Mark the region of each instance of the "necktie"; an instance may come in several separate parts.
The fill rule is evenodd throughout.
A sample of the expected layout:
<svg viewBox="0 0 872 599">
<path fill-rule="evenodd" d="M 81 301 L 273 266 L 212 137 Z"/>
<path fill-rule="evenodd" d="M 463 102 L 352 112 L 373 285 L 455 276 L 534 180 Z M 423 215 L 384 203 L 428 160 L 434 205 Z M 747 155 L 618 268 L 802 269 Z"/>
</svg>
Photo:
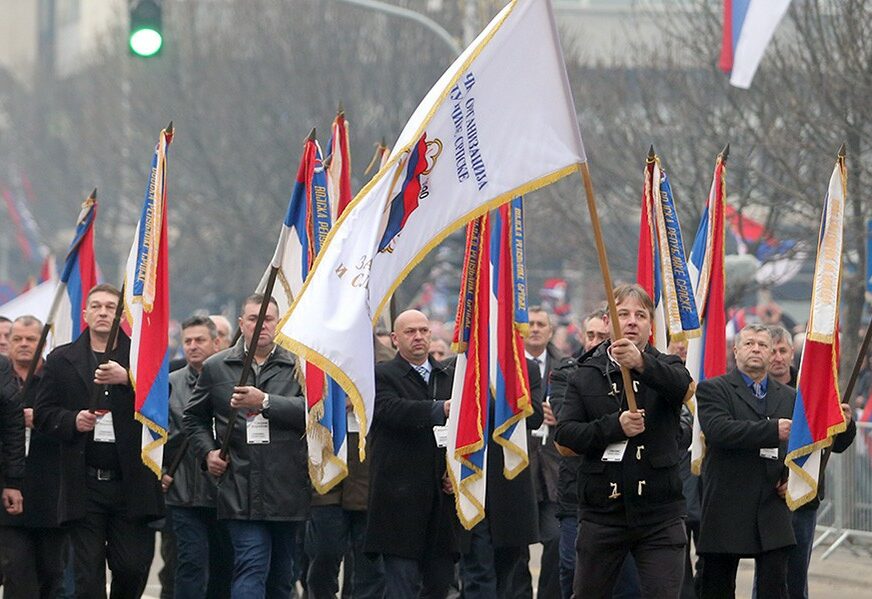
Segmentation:
<svg viewBox="0 0 872 599">
<path fill-rule="evenodd" d="M 536 357 L 538 358 L 534 358 L 534 360 L 537 366 L 540 373 L 540 377 L 544 377 L 544 360 L 540 357 Z"/>
<path fill-rule="evenodd" d="M 762 414 L 766 414 L 766 409 L 765 394 L 763 391 L 761 383 L 755 381 L 752 386 L 754 395 L 757 397 L 758 402 L 758 408 Z"/>
<path fill-rule="evenodd" d="M 422 365 L 413 366 L 417 372 L 418 372 L 425 382 L 425 383 L 429 383 L 429 370 Z"/>
</svg>

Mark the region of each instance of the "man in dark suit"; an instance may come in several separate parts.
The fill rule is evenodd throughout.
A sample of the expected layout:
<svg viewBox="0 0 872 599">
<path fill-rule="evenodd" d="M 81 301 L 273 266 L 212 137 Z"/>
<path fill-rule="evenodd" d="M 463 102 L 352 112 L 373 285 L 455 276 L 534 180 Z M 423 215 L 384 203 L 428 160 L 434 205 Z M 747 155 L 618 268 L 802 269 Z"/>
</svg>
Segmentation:
<svg viewBox="0 0 872 599">
<path fill-rule="evenodd" d="M 143 463 L 141 457 L 142 426 L 134 417 L 134 393 L 128 378 L 130 339 L 120 331 L 115 348 L 106 347 L 120 293 L 110 285 L 101 284 L 91 288 L 83 315 L 88 328 L 73 343 L 59 346 L 47 358 L 34 406 L 34 416 L 37 429 L 58 439 L 62 443 L 61 482 L 58 520 L 70 524 L 77 598 L 105 597 L 105 570 L 107 562 L 112 574 L 112 597 L 139 597 L 144 590 L 154 551 L 155 533 L 148 523 L 164 515 L 163 500 L 158 479 Z M 96 386 L 102 387 L 95 411 L 88 409 Z M 107 351 L 112 358 L 105 364 L 101 363 Z"/>
<path fill-rule="evenodd" d="M 56 597 L 61 589 L 66 554 L 68 549 L 67 531 L 58 524 L 57 504 L 59 495 L 61 446 L 57 440 L 33 429 L 33 399 L 41 378 L 42 359 L 25 389 L 25 381 L 38 344 L 43 326 L 34 316 L 21 316 L 14 321 L 10 337 L 10 354 L 17 391 L 15 404 L 20 404 L 29 439 L 22 493 L 26 499 L 24 513 L 14 516 L 0 511 L 0 563 L 3 573 L 4 595 L 7 599 L 38 597 L 45 598 Z"/>
<path fill-rule="evenodd" d="M 431 359 L 428 354 L 431 336 L 428 318 L 419 311 L 409 310 L 396 317 L 391 337 L 399 352 L 394 359 L 376 365 L 376 394 L 370 440 L 370 486 L 365 547 L 367 552 L 384 556 L 386 596 L 395 599 L 426 597 L 444 598 L 452 581 L 458 548 L 456 534 L 457 518 L 447 476 L 444 443 L 437 440 L 437 433 L 445 424 L 449 410 L 454 369 Z"/>
<path fill-rule="evenodd" d="M 795 543 L 791 514 L 785 502 L 786 480 L 784 460 L 796 392 L 767 375 L 773 351 L 772 339 L 767 326 L 749 324 L 735 338 L 734 353 L 737 368 L 725 375 L 704 381 L 696 388 L 700 421 L 707 448 L 702 470 L 703 495 L 698 553 L 704 558 L 699 589 L 701 599 L 735 598 L 735 580 L 739 559 L 743 557 L 755 558 L 760 597 L 776 599 L 787 597 L 786 570 L 789 551 Z"/>
<path fill-rule="evenodd" d="M 528 334 L 524 341 L 526 357 L 537 365 L 542 384 L 544 397 L 543 405 L 544 424 L 534 430 L 528 419 L 530 435 L 529 444 L 530 466 L 535 487 L 538 512 L 539 539 L 543 546 L 537 596 L 541 599 L 556 599 L 560 596 L 559 573 L 559 522 L 557 516 L 558 482 L 560 457 L 554 446 L 553 438 L 557 422 L 550 403 L 550 385 L 551 371 L 563 357 L 551 341 L 554 330 L 551 315 L 542 306 L 531 306 L 528 310 L 529 323 Z M 529 568 L 519 568 L 519 577 L 514 580 L 519 587 L 530 587 Z M 522 596 L 532 596 L 532 588 Z M 529 554 L 527 550 L 525 562 L 529 562 Z"/>
</svg>

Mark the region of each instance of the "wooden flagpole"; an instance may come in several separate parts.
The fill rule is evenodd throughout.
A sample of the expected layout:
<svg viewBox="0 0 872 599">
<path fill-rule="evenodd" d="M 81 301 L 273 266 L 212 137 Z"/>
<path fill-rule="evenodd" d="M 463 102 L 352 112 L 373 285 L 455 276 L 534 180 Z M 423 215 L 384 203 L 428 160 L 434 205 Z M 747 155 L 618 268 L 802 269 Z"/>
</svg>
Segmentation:
<svg viewBox="0 0 872 599">
<path fill-rule="evenodd" d="M 596 206 L 596 201 L 588 166 L 586 162 L 580 165 L 579 170 L 582 180 L 595 239 L 600 268 L 605 289 L 613 340 L 622 338 L 613 291 L 613 285 L 608 264 L 601 228 Z M 630 412 L 636 412 L 637 408 L 632 380 L 628 370 L 623 365 L 620 369 L 628 405 Z"/>
</svg>

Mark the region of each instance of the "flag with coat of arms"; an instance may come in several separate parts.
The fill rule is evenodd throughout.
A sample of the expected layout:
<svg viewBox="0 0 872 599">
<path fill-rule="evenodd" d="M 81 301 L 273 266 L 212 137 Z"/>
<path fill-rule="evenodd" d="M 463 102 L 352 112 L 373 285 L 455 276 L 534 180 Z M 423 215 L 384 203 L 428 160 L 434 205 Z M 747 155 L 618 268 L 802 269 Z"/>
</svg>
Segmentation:
<svg viewBox="0 0 872 599">
<path fill-rule="evenodd" d="M 328 372 L 347 392 L 364 439 L 371 423 L 375 389 L 372 329 L 394 290 L 425 255 L 457 228 L 513 198 L 580 171 L 585 157 L 550 0 L 512 0 L 445 72 L 417 108 L 400 135 L 387 163 L 354 199 L 333 227 L 306 283 L 279 327 L 277 342 Z"/>
</svg>

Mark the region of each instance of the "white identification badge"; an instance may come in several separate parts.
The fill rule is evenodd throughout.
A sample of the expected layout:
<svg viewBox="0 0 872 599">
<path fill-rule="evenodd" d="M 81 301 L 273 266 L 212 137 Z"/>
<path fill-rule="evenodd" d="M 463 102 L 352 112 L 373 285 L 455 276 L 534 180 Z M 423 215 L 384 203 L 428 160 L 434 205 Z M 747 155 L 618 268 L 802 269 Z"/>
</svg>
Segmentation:
<svg viewBox="0 0 872 599">
<path fill-rule="evenodd" d="M 543 424 L 538 428 L 531 432 L 531 436 L 542 439 L 542 444 L 544 445 L 549 435 L 550 428 L 547 424 Z"/>
<path fill-rule="evenodd" d="M 96 423 L 94 430 L 94 442 L 111 443 L 116 443 L 115 435 L 111 410 L 102 413 L 98 412 Z"/>
<path fill-rule="evenodd" d="M 25 456 L 29 456 L 29 449 L 31 438 L 31 429 L 29 428 L 25 428 Z"/>
<path fill-rule="evenodd" d="M 260 412 L 254 415 L 246 417 L 246 439 L 248 444 L 268 444 L 270 441 L 269 422 Z"/>
<path fill-rule="evenodd" d="M 759 454 L 761 458 L 777 460 L 779 456 L 778 453 L 778 447 L 774 448 L 760 448 Z"/>
<path fill-rule="evenodd" d="M 442 448 L 447 447 L 448 437 L 448 431 L 446 426 L 433 426 L 433 431 L 435 442 L 437 447 Z"/>
<path fill-rule="evenodd" d="M 624 456 L 628 443 L 628 439 L 621 442 L 609 444 L 602 455 L 601 461 L 606 462 L 621 462 Z"/>
<path fill-rule="evenodd" d="M 359 424 L 355 415 L 352 410 L 352 412 L 347 412 L 347 432 L 352 433 L 359 433 L 360 429 Z"/>
</svg>

